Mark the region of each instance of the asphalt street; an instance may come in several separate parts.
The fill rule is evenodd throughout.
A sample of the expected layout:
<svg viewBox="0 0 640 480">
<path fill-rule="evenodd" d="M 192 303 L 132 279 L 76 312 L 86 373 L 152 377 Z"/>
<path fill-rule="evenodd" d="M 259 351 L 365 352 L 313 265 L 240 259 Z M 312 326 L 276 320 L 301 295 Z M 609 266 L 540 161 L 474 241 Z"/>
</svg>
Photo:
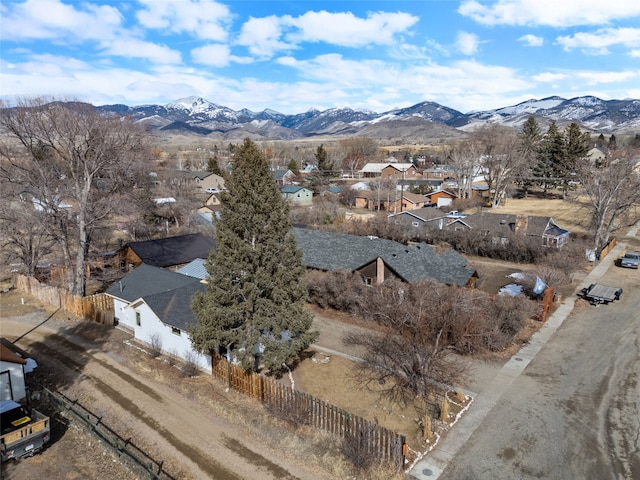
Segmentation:
<svg viewBox="0 0 640 480">
<path fill-rule="evenodd" d="M 578 287 L 577 292 L 594 282 L 623 287 L 624 291 L 621 300 L 605 305 L 591 306 L 576 296 L 566 298 L 532 340 L 508 361 L 493 379 L 478 393 L 470 410 L 439 443 L 436 448 L 413 466 L 409 474 L 417 479 L 537 479 L 542 478 L 565 479 L 587 478 L 608 479 L 640 479 L 640 272 L 616 267 L 615 261 L 630 242 L 637 244 L 637 227 L 604 259 L 595 267 Z"/>
</svg>

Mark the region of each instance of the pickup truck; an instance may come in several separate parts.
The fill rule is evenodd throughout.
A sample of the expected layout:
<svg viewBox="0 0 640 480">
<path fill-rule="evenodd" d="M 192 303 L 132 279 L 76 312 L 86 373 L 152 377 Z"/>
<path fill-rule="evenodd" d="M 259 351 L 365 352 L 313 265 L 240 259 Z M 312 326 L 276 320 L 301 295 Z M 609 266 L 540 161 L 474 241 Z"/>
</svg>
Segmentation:
<svg viewBox="0 0 640 480">
<path fill-rule="evenodd" d="M 621 267 L 638 269 L 640 265 L 640 253 L 634 252 L 626 252 L 619 262 Z"/>
<path fill-rule="evenodd" d="M 0 404 L 0 422 L 1 426 L 0 437 L 0 456 L 2 462 L 11 459 L 17 459 L 30 456 L 42 449 L 50 438 L 50 418 L 34 409 L 30 409 L 12 400 L 2 400 Z"/>
</svg>

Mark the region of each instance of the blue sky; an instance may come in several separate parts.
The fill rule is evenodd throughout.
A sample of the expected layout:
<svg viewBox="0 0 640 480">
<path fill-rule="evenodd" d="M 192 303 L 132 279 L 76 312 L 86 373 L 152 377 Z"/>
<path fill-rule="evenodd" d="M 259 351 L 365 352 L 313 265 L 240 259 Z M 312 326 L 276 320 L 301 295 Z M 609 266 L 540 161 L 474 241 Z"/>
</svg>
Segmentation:
<svg viewBox="0 0 640 480">
<path fill-rule="evenodd" d="M 640 98 L 640 0 L 499 0 L 319 1 L 107 0 L 2 0 L 0 7 L 0 97 L 7 104 L 18 98 L 41 96 L 87 101 L 96 104 L 165 104 L 186 96 L 198 96 L 229 108 L 259 111 L 269 108 L 289 114 L 316 108 L 350 107 L 381 112 L 430 100 L 464 112 L 504 107 L 532 98 L 594 95 L 604 99 Z"/>
</svg>

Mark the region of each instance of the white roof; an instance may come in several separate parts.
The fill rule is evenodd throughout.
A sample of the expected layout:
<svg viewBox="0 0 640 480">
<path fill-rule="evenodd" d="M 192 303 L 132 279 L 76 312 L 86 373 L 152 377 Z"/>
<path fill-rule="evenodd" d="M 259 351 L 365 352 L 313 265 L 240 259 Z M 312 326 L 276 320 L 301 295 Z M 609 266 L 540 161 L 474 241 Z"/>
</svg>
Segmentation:
<svg viewBox="0 0 640 480">
<path fill-rule="evenodd" d="M 406 171 L 415 166 L 411 163 L 367 163 L 361 170 L 362 173 L 381 173 L 386 167 L 390 166 L 400 171 Z"/>
</svg>

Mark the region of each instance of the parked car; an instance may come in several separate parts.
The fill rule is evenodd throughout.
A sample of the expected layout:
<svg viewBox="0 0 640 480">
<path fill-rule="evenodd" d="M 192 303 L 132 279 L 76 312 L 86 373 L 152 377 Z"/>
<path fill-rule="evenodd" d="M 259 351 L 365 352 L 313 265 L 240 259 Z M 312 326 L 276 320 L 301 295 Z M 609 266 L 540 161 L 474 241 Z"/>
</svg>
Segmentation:
<svg viewBox="0 0 640 480">
<path fill-rule="evenodd" d="M 634 252 L 626 252 L 619 262 L 621 267 L 638 269 L 640 264 L 640 253 Z"/>
<path fill-rule="evenodd" d="M 215 193 L 219 193 L 219 189 L 210 187 L 206 189 L 206 192 L 211 194 Z"/>
</svg>

